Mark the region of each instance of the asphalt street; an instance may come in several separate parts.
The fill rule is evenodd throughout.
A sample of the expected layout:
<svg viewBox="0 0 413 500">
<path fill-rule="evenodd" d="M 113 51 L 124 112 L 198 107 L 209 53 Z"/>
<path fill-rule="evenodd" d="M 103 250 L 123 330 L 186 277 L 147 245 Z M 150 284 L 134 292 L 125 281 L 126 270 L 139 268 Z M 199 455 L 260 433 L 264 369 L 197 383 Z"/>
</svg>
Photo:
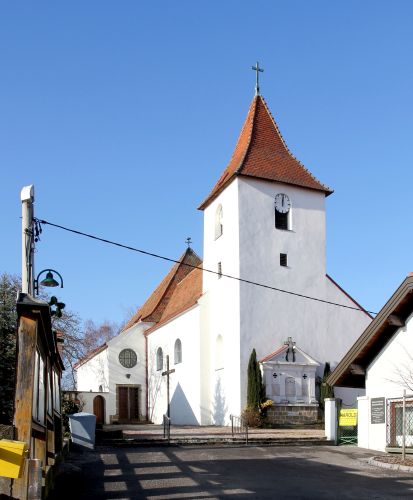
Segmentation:
<svg viewBox="0 0 413 500">
<path fill-rule="evenodd" d="M 80 499 L 219 499 L 224 498 L 271 499 L 413 499 L 413 479 L 412 474 L 377 468 L 368 464 L 367 460 L 372 456 L 372 452 L 351 446 L 340 447 L 326 446 L 307 447 L 299 446 L 196 446 L 188 447 L 160 447 L 128 448 L 100 447 L 93 451 L 73 451 L 57 479 L 57 484 L 52 500 Z"/>
</svg>

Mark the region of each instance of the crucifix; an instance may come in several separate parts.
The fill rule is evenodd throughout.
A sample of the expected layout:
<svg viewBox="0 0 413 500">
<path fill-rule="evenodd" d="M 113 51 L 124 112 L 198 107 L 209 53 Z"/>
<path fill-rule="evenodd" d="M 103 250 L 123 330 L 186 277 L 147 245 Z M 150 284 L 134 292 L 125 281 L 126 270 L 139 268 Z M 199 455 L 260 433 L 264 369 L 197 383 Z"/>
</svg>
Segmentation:
<svg viewBox="0 0 413 500">
<path fill-rule="evenodd" d="M 167 415 L 169 419 L 170 417 L 170 374 L 174 373 L 176 369 L 169 369 L 169 355 L 166 355 L 166 371 L 162 371 L 162 376 L 166 376 L 167 378 Z"/>
<path fill-rule="evenodd" d="M 259 73 L 264 71 L 265 70 L 259 67 L 259 63 L 257 60 L 256 66 L 252 66 L 252 70 L 256 71 L 256 80 L 255 95 L 260 95 L 259 80 Z"/>
<path fill-rule="evenodd" d="M 288 345 L 288 348 L 286 352 L 286 361 L 289 361 L 289 353 L 293 354 L 292 355 L 292 361 L 295 362 L 295 345 L 296 343 L 292 341 L 292 337 L 288 337 L 288 338 L 284 343 L 284 345 Z"/>
</svg>

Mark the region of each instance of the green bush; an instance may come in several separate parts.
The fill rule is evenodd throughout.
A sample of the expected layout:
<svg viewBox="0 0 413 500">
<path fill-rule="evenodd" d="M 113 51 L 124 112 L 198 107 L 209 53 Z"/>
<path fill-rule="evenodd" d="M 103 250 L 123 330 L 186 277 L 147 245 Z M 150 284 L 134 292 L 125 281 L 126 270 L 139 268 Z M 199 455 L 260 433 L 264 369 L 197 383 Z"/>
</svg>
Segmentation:
<svg viewBox="0 0 413 500">
<path fill-rule="evenodd" d="M 63 426 L 65 435 L 66 435 L 70 434 L 69 421 L 69 417 L 67 416 L 77 413 L 81 410 L 80 404 L 77 402 L 73 400 L 63 400 L 62 403 L 62 408 Z"/>
</svg>

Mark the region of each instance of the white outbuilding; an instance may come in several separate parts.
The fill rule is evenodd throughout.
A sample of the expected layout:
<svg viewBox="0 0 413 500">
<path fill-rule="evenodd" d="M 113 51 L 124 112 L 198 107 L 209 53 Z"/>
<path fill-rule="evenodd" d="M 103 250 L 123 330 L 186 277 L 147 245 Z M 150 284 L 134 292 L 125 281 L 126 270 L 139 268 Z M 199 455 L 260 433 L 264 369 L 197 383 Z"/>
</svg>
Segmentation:
<svg viewBox="0 0 413 500">
<path fill-rule="evenodd" d="M 359 389 L 365 389 L 365 395 L 358 398 L 358 420 L 357 424 L 358 446 L 374 450 L 395 452 L 400 451 L 403 443 L 403 427 L 405 446 L 413 452 L 413 282 L 413 274 L 410 274 L 402 283 L 341 361 L 328 379 L 328 383 L 338 388 L 343 387 Z"/>
</svg>

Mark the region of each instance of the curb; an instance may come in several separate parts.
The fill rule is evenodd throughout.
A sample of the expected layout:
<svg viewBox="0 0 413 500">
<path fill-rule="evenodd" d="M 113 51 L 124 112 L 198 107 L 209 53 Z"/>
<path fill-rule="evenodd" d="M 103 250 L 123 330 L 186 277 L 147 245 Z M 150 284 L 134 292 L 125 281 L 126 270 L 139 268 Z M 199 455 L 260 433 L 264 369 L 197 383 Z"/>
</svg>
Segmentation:
<svg viewBox="0 0 413 500">
<path fill-rule="evenodd" d="M 400 464 L 392 464 L 375 460 L 374 457 L 368 460 L 368 463 L 371 465 L 382 468 L 391 470 L 407 472 L 413 472 L 413 467 L 411 466 L 404 465 Z"/>
<path fill-rule="evenodd" d="M 169 442 L 167 440 L 143 439 L 134 439 L 108 440 L 96 443 L 99 445 L 121 447 L 139 447 L 174 446 L 206 446 L 239 445 L 246 446 L 245 440 L 239 439 L 222 439 L 183 438 L 171 438 Z M 335 444 L 331 441 L 315 439 L 311 438 L 298 440 L 296 439 L 280 438 L 278 439 L 251 439 L 248 443 L 249 446 L 330 446 Z"/>
</svg>

